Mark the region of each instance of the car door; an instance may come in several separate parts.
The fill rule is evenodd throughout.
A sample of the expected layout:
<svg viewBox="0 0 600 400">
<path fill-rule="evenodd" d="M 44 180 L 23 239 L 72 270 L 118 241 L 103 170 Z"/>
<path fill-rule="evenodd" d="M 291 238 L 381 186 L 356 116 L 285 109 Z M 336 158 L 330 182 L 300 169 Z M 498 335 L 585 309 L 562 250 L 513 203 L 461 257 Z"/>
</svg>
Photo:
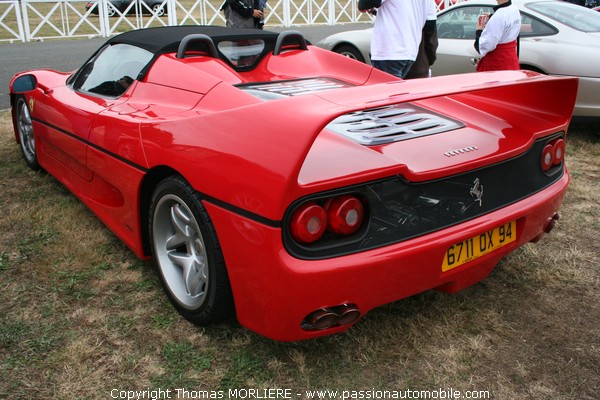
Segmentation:
<svg viewBox="0 0 600 400">
<path fill-rule="evenodd" d="M 84 85 L 91 80 L 97 67 L 105 66 L 106 54 L 103 53 L 105 49 L 101 49 L 74 74 L 66 80 L 66 84 L 54 87 L 50 90 L 46 91 L 45 96 L 39 98 L 36 105 L 37 109 L 44 109 L 44 129 L 40 131 L 40 149 L 57 170 L 61 171 L 64 179 L 76 185 L 76 180 L 81 178 L 87 181 L 91 181 L 93 173 L 86 167 L 86 154 L 91 128 L 97 115 L 108 108 L 124 100 L 116 96 L 103 96 L 83 90 Z"/>
<path fill-rule="evenodd" d="M 438 45 L 436 62 L 432 67 L 432 74 L 436 76 L 463 73 L 474 72 L 476 63 L 480 57 L 474 47 L 476 26 L 479 15 L 492 12 L 492 4 L 475 3 L 467 2 L 452 7 L 441 13 L 437 16 Z"/>
<path fill-rule="evenodd" d="M 62 86 L 53 89 L 43 101 L 45 104 L 38 103 L 35 107 L 45 107 L 53 112 L 45 113 L 48 129 L 43 131 L 42 146 L 42 151 L 59 163 L 59 166 L 88 181 L 92 178 L 92 173 L 86 167 L 86 156 L 87 142 L 92 124 L 96 116 L 101 112 L 112 105 L 114 101 L 110 99 L 95 98 L 78 93 L 68 86 Z"/>
<path fill-rule="evenodd" d="M 87 165 L 87 152 L 95 122 L 99 114 L 127 100 L 127 86 L 134 80 L 151 57 L 150 53 L 140 49 L 145 57 L 140 58 L 140 52 L 131 52 L 128 45 L 118 44 L 102 48 L 75 73 L 67 81 L 66 85 L 53 88 L 37 107 L 45 107 L 49 111 L 45 113 L 46 123 L 49 128 L 43 132 L 43 151 L 57 162 L 57 167 L 65 170 L 65 179 L 72 181 L 78 177 L 90 182 L 94 174 Z M 125 77 L 129 77 L 129 82 L 121 82 Z"/>
</svg>

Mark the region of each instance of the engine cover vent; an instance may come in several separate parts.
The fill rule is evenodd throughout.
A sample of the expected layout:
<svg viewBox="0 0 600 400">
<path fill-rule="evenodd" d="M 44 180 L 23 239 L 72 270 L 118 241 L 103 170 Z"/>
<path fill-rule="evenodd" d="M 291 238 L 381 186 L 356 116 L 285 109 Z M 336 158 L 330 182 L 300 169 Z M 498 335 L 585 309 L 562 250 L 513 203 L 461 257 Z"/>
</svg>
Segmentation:
<svg viewBox="0 0 600 400">
<path fill-rule="evenodd" d="M 453 130 L 465 127 L 464 123 L 411 104 L 399 104 L 390 106 L 354 112 L 340 116 L 327 125 L 327 129 L 353 140 L 361 144 L 371 146 L 384 144 Z"/>
<path fill-rule="evenodd" d="M 345 88 L 354 86 L 354 85 L 332 78 L 326 78 L 312 78 L 291 80 L 253 84 L 238 85 L 239 88 L 265 101 L 278 99 L 289 96 L 295 96 L 320 92 L 330 90 Z"/>
</svg>

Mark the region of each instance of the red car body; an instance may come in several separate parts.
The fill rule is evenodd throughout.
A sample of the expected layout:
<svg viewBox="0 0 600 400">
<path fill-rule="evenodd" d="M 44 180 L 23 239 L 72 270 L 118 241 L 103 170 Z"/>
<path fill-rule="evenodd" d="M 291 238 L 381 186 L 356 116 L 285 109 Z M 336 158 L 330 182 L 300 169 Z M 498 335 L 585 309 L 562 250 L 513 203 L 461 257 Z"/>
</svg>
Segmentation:
<svg viewBox="0 0 600 400">
<path fill-rule="evenodd" d="M 130 32 L 111 39 L 80 70 L 70 74 L 44 70 L 16 74 L 11 84 L 15 132 L 29 166 L 43 168 L 66 186 L 142 259 L 155 255 L 167 294 L 177 309 L 189 320 L 202 324 L 219 319 L 230 297 L 240 324 L 267 337 L 285 341 L 312 338 L 345 330 L 371 309 L 431 289 L 455 292 L 484 279 L 505 255 L 551 230 L 570 178 L 564 164 L 564 142 L 577 91 L 576 78 L 553 78 L 522 70 L 403 81 L 363 64 L 307 44 L 297 32 L 287 34 L 208 27 L 173 27 Z M 138 45 L 150 54 L 124 94 L 96 94 L 86 83 L 101 68 L 103 51 L 119 44 L 126 53 Z M 192 243 L 201 249 L 168 247 L 179 217 L 165 217 L 177 207 L 161 207 L 162 200 L 181 199 L 202 233 Z M 337 232 L 331 212 L 336 201 L 355 205 L 343 215 L 340 224 L 353 231 Z M 198 281 L 188 277 L 189 267 L 176 256 L 194 256 Z M 165 181 L 189 188 L 190 202 L 181 190 L 169 191 Z M 233 56 L 232 43 L 239 43 L 245 51 L 243 57 Z M 163 224 L 170 233 L 163 241 Z M 184 277 L 168 274 L 183 270 Z M 216 259 L 221 269 L 212 269 Z"/>
</svg>

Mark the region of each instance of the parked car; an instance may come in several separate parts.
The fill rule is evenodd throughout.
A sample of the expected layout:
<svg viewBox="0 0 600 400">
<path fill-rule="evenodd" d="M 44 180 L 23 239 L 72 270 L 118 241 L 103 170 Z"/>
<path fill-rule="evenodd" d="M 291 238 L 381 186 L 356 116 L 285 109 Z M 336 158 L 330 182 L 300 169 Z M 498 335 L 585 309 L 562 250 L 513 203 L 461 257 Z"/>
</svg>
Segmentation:
<svg viewBox="0 0 600 400">
<path fill-rule="evenodd" d="M 455 292 L 484 279 L 504 256 L 526 243 L 538 241 L 553 228 L 569 179 L 564 160 L 566 134 L 576 96 L 577 79 L 549 77 L 525 70 L 404 81 L 360 63 L 308 44 L 300 33 L 194 26 L 177 26 L 131 31 L 111 38 L 72 74 L 44 69 L 19 73 L 11 80 L 10 93 L 15 136 L 29 168 L 46 170 L 84 202 L 139 258 L 153 259 L 165 291 L 175 308 L 192 323 L 207 324 L 236 314 L 241 324 L 267 337 L 283 341 L 312 338 L 345 330 L 373 308 L 430 289 Z"/>
<path fill-rule="evenodd" d="M 161 16 L 165 14 L 167 9 L 166 0 L 109 0 L 108 3 L 107 16 L 112 17 L 118 14 L 129 14 L 134 13 L 149 14 L 153 13 L 157 16 Z M 91 9 L 93 14 L 99 14 L 100 9 L 97 1 L 91 1 L 86 4 L 86 11 Z"/>
<path fill-rule="evenodd" d="M 519 60 L 522 68 L 546 74 L 560 76 L 578 76 L 580 80 L 579 93 L 574 115 L 600 117 L 600 51 L 600 15 L 590 9 L 559 0 L 512 0 L 521 11 L 522 23 Z M 473 72 L 479 56 L 473 46 L 477 16 L 492 11 L 492 6 L 498 3 L 492 0 L 471 0 L 466 2 L 461 2 L 439 13 L 437 21 L 439 44 L 437 51 L 437 60 L 432 68 L 432 74 L 436 76 L 469 72 Z M 328 37 L 316 44 L 321 47 L 370 64 L 369 50 L 372 30 L 363 30 L 342 32 Z"/>
</svg>

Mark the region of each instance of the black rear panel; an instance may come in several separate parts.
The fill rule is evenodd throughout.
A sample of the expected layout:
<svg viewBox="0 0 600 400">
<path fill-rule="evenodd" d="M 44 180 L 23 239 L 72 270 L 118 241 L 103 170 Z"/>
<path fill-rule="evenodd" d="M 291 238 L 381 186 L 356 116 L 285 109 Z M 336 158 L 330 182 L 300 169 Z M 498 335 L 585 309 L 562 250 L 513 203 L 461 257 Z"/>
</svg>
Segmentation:
<svg viewBox="0 0 600 400">
<path fill-rule="evenodd" d="M 512 159 L 480 169 L 438 180 L 418 183 L 409 182 L 400 176 L 312 196 L 300 200 L 290 207 L 284 220 L 284 243 L 289 252 L 294 256 L 305 259 L 320 259 L 344 255 L 392 244 L 440 230 L 478 217 L 502 208 L 526 198 L 548 187 L 560 179 L 564 173 L 563 162 L 553 167 L 547 172 L 543 172 L 541 165 L 542 151 L 548 142 L 563 136 L 562 133 L 538 140 L 526 153 Z M 288 230 L 290 216 L 298 205 L 309 200 L 323 203 L 326 198 L 345 193 L 351 193 L 363 199 L 367 205 L 367 216 L 361 229 L 352 236 L 343 239 L 326 233 L 318 242 L 308 245 L 304 245 L 294 241 Z"/>
</svg>

